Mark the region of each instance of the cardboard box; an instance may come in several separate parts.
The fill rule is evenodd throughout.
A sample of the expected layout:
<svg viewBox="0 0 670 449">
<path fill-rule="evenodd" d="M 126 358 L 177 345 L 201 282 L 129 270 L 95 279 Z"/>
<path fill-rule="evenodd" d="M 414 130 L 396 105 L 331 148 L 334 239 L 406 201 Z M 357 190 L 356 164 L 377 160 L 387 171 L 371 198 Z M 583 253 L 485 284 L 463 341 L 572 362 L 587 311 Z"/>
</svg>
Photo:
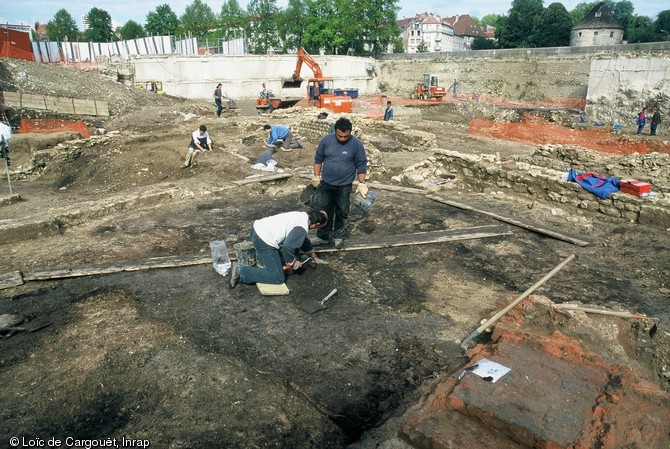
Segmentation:
<svg viewBox="0 0 670 449">
<path fill-rule="evenodd" d="M 620 180 L 620 191 L 636 196 L 641 196 L 642 194 L 650 192 L 652 185 L 649 183 L 633 179 L 627 178 Z"/>
</svg>

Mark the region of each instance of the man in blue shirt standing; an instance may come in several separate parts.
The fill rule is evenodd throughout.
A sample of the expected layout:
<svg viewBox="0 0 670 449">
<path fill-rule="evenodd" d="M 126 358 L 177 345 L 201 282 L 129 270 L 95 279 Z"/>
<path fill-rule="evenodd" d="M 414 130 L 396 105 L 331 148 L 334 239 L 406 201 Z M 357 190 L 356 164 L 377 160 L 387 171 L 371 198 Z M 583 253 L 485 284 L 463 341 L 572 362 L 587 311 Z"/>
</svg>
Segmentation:
<svg viewBox="0 0 670 449">
<path fill-rule="evenodd" d="M 324 227 L 317 229 L 317 237 L 311 242 L 315 245 L 321 245 L 329 243 L 335 238 L 342 238 L 346 237 L 351 192 L 354 179 L 358 179 L 359 183 L 356 193 L 360 193 L 364 199 L 369 191 L 365 183 L 365 179 L 367 172 L 367 158 L 363 144 L 358 138 L 352 135 L 352 122 L 345 118 L 339 118 L 334 125 L 335 132 L 324 136 L 319 143 L 314 157 L 314 174 L 311 183 L 317 189 L 316 194 L 317 209 L 326 211 L 328 218 L 328 223 Z"/>
<path fill-rule="evenodd" d="M 387 101 L 387 105 L 386 109 L 384 113 L 384 121 L 389 121 L 393 120 L 394 116 L 394 111 L 392 106 L 391 101 Z"/>
</svg>

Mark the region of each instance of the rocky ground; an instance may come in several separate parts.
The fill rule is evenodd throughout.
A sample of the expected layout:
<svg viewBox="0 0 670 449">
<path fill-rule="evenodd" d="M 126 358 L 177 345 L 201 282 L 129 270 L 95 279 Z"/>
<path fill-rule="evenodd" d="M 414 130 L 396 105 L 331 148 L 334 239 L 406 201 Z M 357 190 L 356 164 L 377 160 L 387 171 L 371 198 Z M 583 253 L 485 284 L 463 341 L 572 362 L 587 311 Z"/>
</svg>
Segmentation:
<svg viewBox="0 0 670 449">
<path fill-rule="evenodd" d="M 331 248 L 321 254 L 328 263 L 288 277 L 289 296 L 263 297 L 253 285 L 231 290 L 209 264 L 31 281 L 0 291 L 0 314 L 20 315 L 34 332 L 21 332 L 1 341 L 0 378 L 3 385 L 0 437 L 48 438 L 126 438 L 150 440 L 152 447 L 406 448 L 414 446 L 397 436 L 398 424 L 435 378 L 452 373 L 468 360 L 456 342 L 573 253 L 578 257 L 538 291 L 557 303 L 574 302 L 656 316 L 658 329 L 648 343 L 627 355 L 667 391 L 670 385 L 668 342 L 670 286 L 669 232 L 556 209 L 494 188 L 473 192 L 458 174 L 445 173 L 440 183 L 416 185 L 406 178 L 401 187 L 426 188 L 468 204 L 583 237 L 594 244 L 581 247 L 501 223 L 489 217 L 447 206 L 406 190 L 378 190 L 379 197 L 369 215 L 352 207 L 352 233 L 344 246 L 396 240 L 402 235 L 443 230 L 471 234 L 476 226 L 505 227 L 498 236 L 417 245 L 348 251 Z M 282 181 L 233 183 L 261 173 L 250 166 L 262 151 L 263 123 L 296 124 L 316 115 L 316 111 L 301 108 L 269 116 L 257 116 L 253 102 L 238 102 L 240 108 L 215 118 L 213 104 L 159 96 L 71 68 L 1 60 L 2 89 L 109 101 L 111 118 L 86 121 L 106 131 L 87 140 L 66 133 L 15 135 L 12 144 L 12 188 L 22 201 L 6 201 L 0 208 L 0 221 L 6 233 L 0 245 L 1 274 L 21 271 L 25 277 L 43 271 L 146 261 L 151 258 L 209 257 L 209 242 L 224 239 L 229 248 L 246 239 L 252 220 L 275 213 L 305 208 L 298 199 L 308 179 L 318 138 L 304 135 L 305 149 L 276 153 L 277 166 L 290 177 Z M 530 154 L 536 146 L 468 135 L 468 114 L 456 104 L 398 108 L 395 123 L 385 124 L 371 118 L 369 109 L 353 115 L 359 133 L 376 163 L 369 180 L 390 186 L 409 167 L 431 157 L 431 147 L 400 144 L 411 131 L 430 134 L 438 147 L 505 158 Z M 197 167 L 181 169 L 190 131 L 205 123 L 215 142 L 215 151 L 199 156 Z M 336 287 L 338 291 L 327 308 L 311 315 L 300 307 L 320 300 Z M 3 180 L 0 194 L 9 196 Z"/>
</svg>

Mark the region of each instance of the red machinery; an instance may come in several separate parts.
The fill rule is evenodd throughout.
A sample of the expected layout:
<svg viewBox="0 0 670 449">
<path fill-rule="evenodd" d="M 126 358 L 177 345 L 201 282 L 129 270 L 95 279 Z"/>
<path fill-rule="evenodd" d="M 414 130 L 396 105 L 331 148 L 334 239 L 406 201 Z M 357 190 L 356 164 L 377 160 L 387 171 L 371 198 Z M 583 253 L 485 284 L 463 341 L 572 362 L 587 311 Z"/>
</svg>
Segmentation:
<svg viewBox="0 0 670 449">
<path fill-rule="evenodd" d="M 423 74 L 423 82 L 417 84 L 415 89 L 415 93 L 418 98 L 426 99 L 435 98 L 440 102 L 445 95 L 446 97 L 446 88 L 439 85 L 439 79 L 437 75 L 429 74 Z"/>
<path fill-rule="evenodd" d="M 283 88 L 300 87 L 303 80 L 300 76 L 303 62 L 308 65 L 314 74 L 314 77 L 309 79 L 307 88 L 308 96 L 311 105 L 320 108 L 326 108 L 336 112 L 349 113 L 353 111 L 353 99 L 345 93 L 342 95 L 336 95 L 334 85 L 333 77 L 324 77 L 321 69 L 317 62 L 301 47 L 298 52 L 295 71 L 290 79 L 283 81 Z"/>
</svg>

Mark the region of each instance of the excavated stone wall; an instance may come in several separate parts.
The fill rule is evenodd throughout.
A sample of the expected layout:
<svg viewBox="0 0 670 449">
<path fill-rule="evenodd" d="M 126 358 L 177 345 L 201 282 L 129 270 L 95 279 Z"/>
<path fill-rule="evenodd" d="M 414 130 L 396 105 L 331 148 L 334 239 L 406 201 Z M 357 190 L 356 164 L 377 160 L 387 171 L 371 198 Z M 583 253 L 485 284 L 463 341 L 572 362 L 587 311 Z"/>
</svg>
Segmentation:
<svg viewBox="0 0 670 449">
<path fill-rule="evenodd" d="M 529 160 L 542 165 L 535 165 L 522 159 L 502 161 L 495 155 L 472 155 L 446 150 L 435 150 L 433 157 L 406 169 L 402 175 L 393 178 L 397 183 L 435 189 L 431 184 L 432 180 L 443 178 L 445 173 L 453 173 L 461 184 L 481 190 L 494 189 L 508 189 L 529 198 L 555 204 L 561 208 L 573 208 L 581 214 L 601 214 L 616 220 L 636 223 L 660 229 L 670 229 L 670 185 L 668 174 L 670 167 L 670 156 L 663 154 L 656 154 L 643 156 L 635 155 L 614 159 L 606 159 L 601 162 L 602 174 L 606 176 L 631 177 L 631 173 L 647 173 L 646 177 L 637 179 L 652 181 L 654 196 L 642 198 L 624 193 L 611 194 L 607 199 L 600 198 L 585 190 L 576 183 L 565 180 L 564 175 L 570 167 L 582 172 L 583 162 L 593 157 L 588 150 L 568 151 L 560 145 L 542 145 Z M 653 173 L 658 177 L 650 178 L 649 173 Z"/>
</svg>

